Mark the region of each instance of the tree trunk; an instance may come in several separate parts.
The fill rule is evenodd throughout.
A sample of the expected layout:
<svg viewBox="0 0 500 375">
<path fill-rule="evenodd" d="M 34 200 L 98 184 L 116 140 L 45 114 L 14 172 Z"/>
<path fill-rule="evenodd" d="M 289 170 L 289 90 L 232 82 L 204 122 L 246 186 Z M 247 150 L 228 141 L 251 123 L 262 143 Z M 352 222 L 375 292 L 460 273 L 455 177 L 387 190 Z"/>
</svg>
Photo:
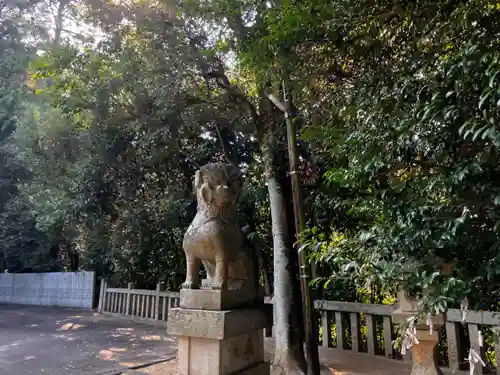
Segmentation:
<svg viewBox="0 0 500 375">
<path fill-rule="evenodd" d="M 70 262 L 70 271 L 75 272 L 77 272 L 79 269 L 79 255 L 77 251 L 73 249 L 72 249 L 71 245 L 68 245 L 67 250 L 68 248 L 68 255 Z"/>
<path fill-rule="evenodd" d="M 292 249 L 289 245 L 289 234 L 287 215 L 287 207 L 284 193 L 278 178 L 278 173 L 274 165 L 274 153 L 276 146 L 276 140 L 272 132 L 268 132 L 263 140 L 262 154 L 265 167 L 271 210 L 274 256 L 274 309 L 275 349 L 273 362 L 271 368 L 271 375 L 298 374 L 306 374 L 306 365 L 300 332 L 300 317 L 296 316 L 301 307 L 296 305 L 294 282 L 295 277 L 292 256 Z"/>
<path fill-rule="evenodd" d="M 79 255 L 77 251 L 73 248 L 71 243 L 69 243 L 67 239 L 63 237 L 60 240 L 59 246 L 58 246 L 61 250 L 61 252 L 65 253 L 68 260 L 69 271 L 73 272 L 77 272 L 79 268 Z"/>
<path fill-rule="evenodd" d="M 55 29 L 54 34 L 53 45 L 57 47 L 61 44 L 61 37 L 63 28 L 64 20 L 64 12 L 66 8 L 69 4 L 69 0 L 60 0 L 57 8 L 57 12 L 55 16 L 54 17 Z"/>
</svg>

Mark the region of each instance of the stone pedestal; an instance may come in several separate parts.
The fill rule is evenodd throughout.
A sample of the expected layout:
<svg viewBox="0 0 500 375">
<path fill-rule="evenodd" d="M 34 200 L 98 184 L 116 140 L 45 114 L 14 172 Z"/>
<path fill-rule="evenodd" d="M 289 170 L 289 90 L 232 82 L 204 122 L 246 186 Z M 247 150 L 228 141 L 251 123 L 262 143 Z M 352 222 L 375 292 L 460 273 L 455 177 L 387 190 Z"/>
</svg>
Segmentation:
<svg viewBox="0 0 500 375">
<path fill-rule="evenodd" d="M 255 296 L 249 300 L 242 291 L 228 290 L 190 290 L 182 289 L 180 295 L 180 307 L 170 309 L 167 324 L 167 332 L 172 335 L 179 336 L 178 353 L 178 375 L 262 375 L 269 374 L 270 368 L 268 363 L 264 362 L 264 346 L 263 329 L 268 327 L 272 318 L 272 309 L 268 306 L 255 302 Z"/>
<path fill-rule="evenodd" d="M 412 368 L 411 375 L 440 375 L 442 373 L 437 366 L 435 356 L 435 348 L 438 341 L 438 332 L 444 323 L 444 317 L 441 315 L 431 317 L 433 329 L 431 334 L 430 329 L 427 323 L 427 318 L 420 319 L 415 326 L 419 343 L 413 345 L 411 349 L 412 359 Z M 409 298 L 405 291 L 398 292 L 398 309 L 392 313 L 392 319 L 394 323 L 405 323 L 407 319 L 417 314 L 417 302 Z"/>
<path fill-rule="evenodd" d="M 438 341 L 438 332 L 434 330 L 432 334 L 430 334 L 428 327 L 422 328 L 417 327 L 417 333 L 419 341 L 419 344 L 413 345 L 412 350 L 412 370 L 411 375 L 437 375 L 441 374 L 437 366 L 434 354 L 436 345 Z"/>
</svg>

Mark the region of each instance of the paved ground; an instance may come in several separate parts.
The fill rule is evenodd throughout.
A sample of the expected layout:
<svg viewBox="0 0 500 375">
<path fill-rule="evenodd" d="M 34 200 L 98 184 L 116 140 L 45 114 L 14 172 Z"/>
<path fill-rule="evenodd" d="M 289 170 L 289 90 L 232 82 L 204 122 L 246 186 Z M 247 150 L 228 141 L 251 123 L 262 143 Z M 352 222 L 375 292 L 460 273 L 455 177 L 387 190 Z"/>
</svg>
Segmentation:
<svg viewBox="0 0 500 375">
<path fill-rule="evenodd" d="M 0 374 L 25 375 L 89 375 L 104 374 L 109 375 L 119 373 L 127 368 L 172 357 L 176 352 L 176 340 L 164 334 L 165 330 L 157 327 L 139 323 L 120 318 L 102 316 L 90 311 L 45 307 L 35 307 L 0 305 Z"/>
<path fill-rule="evenodd" d="M 320 348 L 321 374 L 324 375 L 409 375 L 411 372 L 411 367 L 406 363 L 378 357 L 374 357 L 367 354 L 355 354 L 348 352 L 341 352 L 331 348 L 326 350 Z M 138 371 L 127 372 L 126 375 L 177 375 L 177 364 L 176 359 L 142 368 Z M 272 341 L 266 339 L 266 354 L 269 361 L 272 345 Z"/>
<path fill-rule="evenodd" d="M 17 375 L 108 375 L 126 374 L 131 375 L 176 375 L 176 360 L 170 360 L 176 353 L 176 339 L 166 336 L 162 328 L 113 316 L 103 316 L 90 311 L 56 308 L 0 305 L 0 375 L 8 374 Z M 320 348 L 320 355 L 323 375 L 401 375 L 410 374 L 410 367 L 408 363 L 373 356 Z M 270 360 L 273 349 L 273 341 L 266 338 L 266 359 Z M 161 362 L 145 367 L 141 366 L 157 361 Z M 136 370 L 126 369 L 142 367 Z"/>
<path fill-rule="evenodd" d="M 348 350 L 343 351 L 332 348 L 327 348 L 319 347 L 319 352 L 321 367 L 321 375 L 410 375 L 411 371 L 411 367 L 409 363 L 380 356 L 373 356 L 366 353 L 354 353 Z M 266 338 L 265 345 L 266 359 L 271 360 L 274 349 L 273 341 Z M 175 372 L 163 374 L 159 372 L 152 375 L 175 375 Z"/>
</svg>

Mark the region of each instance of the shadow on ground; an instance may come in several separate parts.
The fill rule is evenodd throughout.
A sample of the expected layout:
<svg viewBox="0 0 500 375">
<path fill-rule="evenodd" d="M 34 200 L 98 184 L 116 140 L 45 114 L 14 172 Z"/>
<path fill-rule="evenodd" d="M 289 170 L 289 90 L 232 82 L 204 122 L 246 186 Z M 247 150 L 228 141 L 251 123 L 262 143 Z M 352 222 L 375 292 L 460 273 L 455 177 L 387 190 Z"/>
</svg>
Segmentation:
<svg viewBox="0 0 500 375">
<path fill-rule="evenodd" d="M 166 336 L 165 328 L 143 324 L 126 319 L 99 315 L 92 311 L 47 307 L 0 305 L 0 374 L 14 374 L 31 375 L 37 374 L 60 375 L 113 374 L 122 370 L 173 357 L 176 352 L 176 338 Z"/>
</svg>

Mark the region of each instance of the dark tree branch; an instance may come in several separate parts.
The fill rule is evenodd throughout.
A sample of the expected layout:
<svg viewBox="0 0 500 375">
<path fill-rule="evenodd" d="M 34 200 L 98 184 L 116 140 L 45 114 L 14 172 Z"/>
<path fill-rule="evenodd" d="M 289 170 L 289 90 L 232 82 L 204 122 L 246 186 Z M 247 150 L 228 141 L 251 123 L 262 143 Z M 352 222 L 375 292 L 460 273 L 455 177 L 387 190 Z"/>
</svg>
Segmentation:
<svg viewBox="0 0 500 375">
<path fill-rule="evenodd" d="M 234 99 L 244 105 L 252 119 L 256 124 L 259 122 L 259 115 L 257 110 L 253 104 L 249 100 L 247 96 L 236 86 L 231 84 L 227 76 L 223 72 L 217 71 L 211 71 L 204 74 L 207 78 L 211 78 L 215 80 L 218 86 L 223 89 Z"/>
<path fill-rule="evenodd" d="M 229 155 L 227 150 L 226 143 L 226 142 L 220 130 L 220 128 L 216 120 L 215 122 L 215 128 L 221 145 L 221 149 L 224 155 L 224 156 L 229 163 L 235 166 L 237 166 L 237 165 Z"/>
</svg>

